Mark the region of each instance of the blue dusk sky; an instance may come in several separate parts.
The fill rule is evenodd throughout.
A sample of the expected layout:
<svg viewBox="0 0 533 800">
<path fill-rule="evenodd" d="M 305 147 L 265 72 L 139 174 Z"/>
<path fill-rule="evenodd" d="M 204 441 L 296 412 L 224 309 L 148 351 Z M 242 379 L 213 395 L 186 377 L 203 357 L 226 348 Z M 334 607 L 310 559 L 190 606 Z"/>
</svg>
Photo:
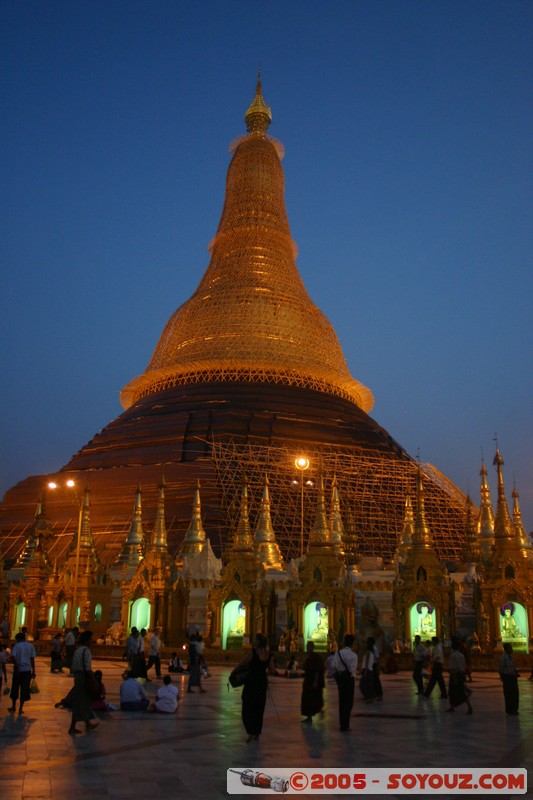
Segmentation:
<svg viewBox="0 0 533 800">
<path fill-rule="evenodd" d="M 376 398 L 371 415 L 413 455 L 434 464 L 478 503 L 480 459 L 484 453 L 495 503 L 494 434 L 498 434 L 509 503 L 515 479 L 527 530 L 533 529 L 532 304 L 533 2 L 390 0 L 234 2 L 5 0 L 0 10 L 2 127 L 2 357 L 0 494 L 27 475 L 56 471 L 99 430 L 121 413 L 119 391 L 145 368 L 168 317 L 194 291 L 208 263 L 208 243 L 215 234 L 223 204 L 229 142 L 244 132 L 243 114 L 254 96 L 257 67 L 261 63 L 264 94 L 275 118 L 269 132 L 285 145 L 286 203 L 301 274 L 311 297 L 333 323 L 353 376 L 371 388 Z"/>
</svg>

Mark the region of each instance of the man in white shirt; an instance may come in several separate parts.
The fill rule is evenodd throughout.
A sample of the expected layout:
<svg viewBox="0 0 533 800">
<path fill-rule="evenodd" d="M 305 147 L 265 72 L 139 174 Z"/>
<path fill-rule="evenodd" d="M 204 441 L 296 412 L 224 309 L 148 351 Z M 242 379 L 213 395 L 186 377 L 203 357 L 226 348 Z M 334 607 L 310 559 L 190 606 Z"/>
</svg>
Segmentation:
<svg viewBox="0 0 533 800">
<path fill-rule="evenodd" d="M 344 647 L 335 654 L 332 664 L 334 671 L 334 676 L 337 683 L 339 702 L 339 714 L 340 732 L 346 732 L 350 730 L 349 725 L 351 711 L 353 706 L 355 681 L 358 659 L 357 654 L 352 650 L 355 642 L 355 637 L 350 634 L 346 634 L 344 638 Z"/>
<path fill-rule="evenodd" d="M 432 639 L 432 644 L 433 646 L 431 654 L 432 671 L 424 696 L 429 697 L 436 683 L 438 683 L 441 694 L 441 699 L 447 699 L 447 691 L 443 675 L 443 668 L 444 660 L 442 644 L 439 641 L 438 637 L 434 636 Z"/>
<path fill-rule="evenodd" d="M 12 703 L 12 707 L 8 710 L 13 714 L 16 709 L 16 703 L 20 692 L 19 710 L 19 714 L 23 714 L 23 707 L 25 702 L 31 698 L 30 687 L 31 682 L 35 677 L 35 659 L 36 655 L 34 647 L 31 643 L 25 641 L 25 634 L 21 632 L 16 635 L 15 640 L 16 642 L 12 650 L 10 659 L 14 666 L 10 696 Z"/>
<path fill-rule="evenodd" d="M 179 693 L 178 687 L 172 683 L 171 675 L 165 675 L 163 679 L 163 685 L 159 689 L 153 707 L 153 711 L 164 713 L 173 713 L 177 710 Z"/>
<path fill-rule="evenodd" d="M 125 679 L 120 687 L 120 709 L 123 711 L 147 711 L 149 704 L 149 700 L 144 690 L 137 680 L 133 677 L 131 671 L 127 671 Z"/>
<path fill-rule="evenodd" d="M 157 627 L 153 629 L 153 634 L 150 639 L 148 655 L 148 663 L 146 668 L 148 672 L 152 666 L 155 666 L 156 675 L 159 679 L 161 676 L 161 661 L 160 652 L 162 644 L 159 636 L 161 629 Z"/>
</svg>

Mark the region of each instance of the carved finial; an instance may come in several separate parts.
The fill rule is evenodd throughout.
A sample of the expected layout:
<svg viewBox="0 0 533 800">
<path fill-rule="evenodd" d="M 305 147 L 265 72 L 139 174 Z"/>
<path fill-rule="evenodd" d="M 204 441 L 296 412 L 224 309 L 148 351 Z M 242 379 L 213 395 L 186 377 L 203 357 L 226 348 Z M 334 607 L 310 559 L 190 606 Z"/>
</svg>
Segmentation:
<svg viewBox="0 0 533 800">
<path fill-rule="evenodd" d="M 270 107 L 265 104 L 262 92 L 261 75 L 259 67 L 256 88 L 256 93 L 253 101 L 247 110 L 244 118 L 249 133 L 253 133 L 264 134 L 271 123 L 272 119 L 272 115 Z"/>
</svg>

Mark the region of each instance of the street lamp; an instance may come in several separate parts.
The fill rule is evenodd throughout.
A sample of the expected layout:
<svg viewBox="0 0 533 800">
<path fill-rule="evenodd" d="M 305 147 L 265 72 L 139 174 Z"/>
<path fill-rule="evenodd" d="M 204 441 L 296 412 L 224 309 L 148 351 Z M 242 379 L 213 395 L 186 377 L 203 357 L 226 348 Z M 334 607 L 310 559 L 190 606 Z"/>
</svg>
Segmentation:
<svg viewBox="0 0 533 800">
<path fill-rule="evenodd" d="M 76 624 L 78 584 L 81 535 L 83 505 L 75 488 L 75 480 L 69 479 L 65 482 L 65 486 L 69 488 L 74 488 L 74 492 L 78 505 L 78 520 L 77 529 L 75 569 L 72 606 L 69 610 L 68 623 L 68 627 L 72 627 Z M 54 491 L 59 487 L 55 481 L 50 481 L 47 486 Z"/>
<path fill-rule="evenodd" d="M 302 557 L 304 553 L 304 473 L 309 467 L 310 463 L 309 459 L 303 456 L 300 456 L 295 459 L 295 466 L 300 472 L 300 486 L 301 508 L 301 518 L 300 541 L 300 556 Z"/>
</svg>

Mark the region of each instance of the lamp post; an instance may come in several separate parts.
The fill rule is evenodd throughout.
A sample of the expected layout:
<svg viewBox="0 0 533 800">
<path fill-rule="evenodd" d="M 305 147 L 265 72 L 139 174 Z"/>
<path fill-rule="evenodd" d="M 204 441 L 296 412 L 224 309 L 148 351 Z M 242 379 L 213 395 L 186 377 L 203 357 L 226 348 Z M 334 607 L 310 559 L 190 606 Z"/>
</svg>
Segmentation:
<svg viewBox="0 0 533 800">
<path fill-rule="evenodd" d="M 73 488 L 78 506 L 78 518 L 76 538 L 76 549 L 75 568 L 72 605 L 69 610 L 68 621 L 68 627 L 72 627 L 76 625 L 77 603 L 79 568 L 80 551 L 83 505 L 76 490 L 75 480 L 69 479 L 65 483 L 66 488 Z M 56 482 L 52 481 L 48 483 L 48 487 L 53 490 L 59 488 Z"/>
<path fill-rule="evenodd" d="M 300 485 L 301 515 L 300 544 L 300 556 L 302 557 L 304 553 L 304 473 L 309 467 L 310 463 L 309 459 L 303 456 L 300 456 L 295 459 L 295 466 L 300 472 Z"/>
</svg>

